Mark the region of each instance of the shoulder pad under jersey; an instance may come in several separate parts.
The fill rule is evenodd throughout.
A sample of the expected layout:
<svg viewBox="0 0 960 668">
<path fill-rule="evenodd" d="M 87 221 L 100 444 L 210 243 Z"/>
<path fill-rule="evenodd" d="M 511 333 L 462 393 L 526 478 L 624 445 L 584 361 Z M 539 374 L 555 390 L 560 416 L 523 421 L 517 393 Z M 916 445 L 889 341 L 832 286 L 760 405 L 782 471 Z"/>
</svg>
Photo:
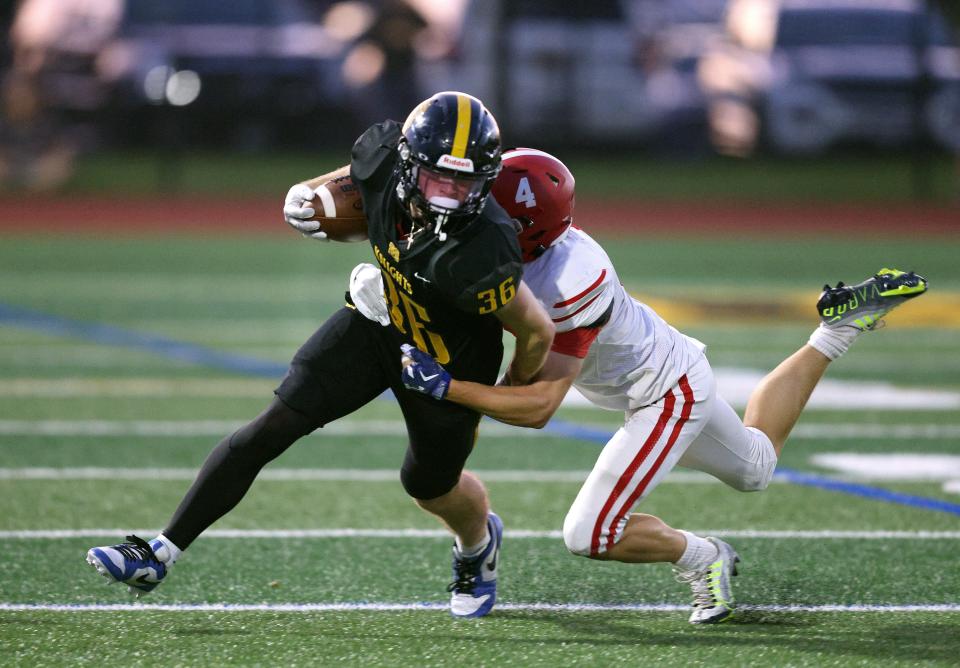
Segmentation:
<svg viewBox="0 0 960 668">
<path fill-rule="evenodd" d="M 357 139 L 352 149 L 351 176 L 355 182 L 365 181 L 370 178 L 384 165 L 388 165 L 391 173 L 395 161 L 393 157 L 401 134 L 400 126 L 396 121 L 388 120 L 370 127 Z"/>
<path fill-rule="evenodd" d="M 543 256 L 528 266 L 527 282 L 554 322 L 557 332 L 564 332 L 594 324 L 604 316 L 613 301 L 617 277 L 611 262 L 601 247 L 584 235 L 571 234 L 560 244 L 552 248 Z"/>
<path fill-rule="evenodd" d="M 481 215 L 488 219 L 480 221 L 475 233 L 468 238 L 456 240 L 455 245 L 448 241 L 437 252 L 431 263 L 432 272 L 456 304 L 459 309 L 468 313 L 483 314 L 492 313 L 510 302 L 516 294 L 523 274 L 523 263 L 515 229 L 509 219 L 500 220 L 498 216 L 488 216 L 489 204 Z"/>
</svg>

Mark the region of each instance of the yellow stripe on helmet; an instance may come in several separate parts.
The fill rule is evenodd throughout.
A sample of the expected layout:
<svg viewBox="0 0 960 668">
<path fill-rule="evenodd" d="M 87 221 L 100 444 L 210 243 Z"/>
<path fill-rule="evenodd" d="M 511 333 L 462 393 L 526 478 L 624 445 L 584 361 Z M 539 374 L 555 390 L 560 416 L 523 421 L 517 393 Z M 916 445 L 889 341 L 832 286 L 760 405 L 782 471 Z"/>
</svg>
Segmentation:
<svg viewBox="0 0 960 668">
<path fill-rule="evenodd" d="M 471 98 L 463 94 L 457 94 L 457 123 L 451 155 L 458 158 L 465 158 L 471 123 Z"/>
</svg>

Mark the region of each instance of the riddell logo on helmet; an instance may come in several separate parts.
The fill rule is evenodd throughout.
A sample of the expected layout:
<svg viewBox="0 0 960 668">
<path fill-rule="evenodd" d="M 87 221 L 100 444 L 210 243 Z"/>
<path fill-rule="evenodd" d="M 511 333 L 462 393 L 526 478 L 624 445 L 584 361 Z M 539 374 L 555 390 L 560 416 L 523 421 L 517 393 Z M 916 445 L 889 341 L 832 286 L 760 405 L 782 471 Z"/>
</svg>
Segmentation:
<svg viewBox="0 0 960 668">
<path fill-rule="evenodd" d="M 441 156 L 437 163 L 437 167 L 443 167 L 455 170 L 473 173 L 474 167 L 472 159 L 459 158 L 446 154 Z"/>
</svg>

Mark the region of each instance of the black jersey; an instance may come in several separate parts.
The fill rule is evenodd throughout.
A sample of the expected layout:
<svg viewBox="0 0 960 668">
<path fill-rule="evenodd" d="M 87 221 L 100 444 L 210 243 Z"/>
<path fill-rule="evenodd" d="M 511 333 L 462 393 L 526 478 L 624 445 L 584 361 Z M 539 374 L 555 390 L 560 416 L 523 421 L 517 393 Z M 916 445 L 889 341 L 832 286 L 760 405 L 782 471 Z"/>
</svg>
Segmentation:
<svg viewBox="0 0 960 668">
<path fill-rule="evenodd" d="M 476 220 L 459 233 L 449 235 L 443 243 L 434 237 L 416 239 L 410 249 L 400 228 L 405 216 L 395 192 L 398 180 L 396 169 L 400 125 L 392 120 L 370 127 L 355 143 L 352 154 L 351 175 L 360 192 L 368 222 L 368 234 L 375 258 L 382 271 L 393 331 L 399 341 L 408 342 L 433 356 L 457 375 L 457 370 L 472 368 L 471 360 L 489 359 L 489 353 L 480 353 L 479 348 L 501 347 L 502 326 L 493 313 L 514 298 L 522 276 L 522 259 L 515 229 L 506 212 L 490 197 Z"/>
</svg>

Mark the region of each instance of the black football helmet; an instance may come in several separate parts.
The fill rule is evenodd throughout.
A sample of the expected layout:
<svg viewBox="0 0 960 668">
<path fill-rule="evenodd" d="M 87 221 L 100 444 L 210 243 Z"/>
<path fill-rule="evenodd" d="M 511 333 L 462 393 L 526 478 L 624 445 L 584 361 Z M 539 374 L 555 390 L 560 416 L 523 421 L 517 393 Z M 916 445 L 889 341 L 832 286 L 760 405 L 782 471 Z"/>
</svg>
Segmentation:
<svg viewBox="0 0 960 668">
<path fill-rule="evenodd" d="M 494 180 L 501 169 L 501 146 L 499 128 L 494 117 L 477 98 L 464 93 L 448 91 L 436 94 L 418 105 L 405 121 L 398 147 L 399 154 L 397 196 L 411 215 L 412 226 L 408 243 L 412 244 L 415 236 L 427 231 L 442 241 L 468 226 L 482 210 Z"/>
</svg>

